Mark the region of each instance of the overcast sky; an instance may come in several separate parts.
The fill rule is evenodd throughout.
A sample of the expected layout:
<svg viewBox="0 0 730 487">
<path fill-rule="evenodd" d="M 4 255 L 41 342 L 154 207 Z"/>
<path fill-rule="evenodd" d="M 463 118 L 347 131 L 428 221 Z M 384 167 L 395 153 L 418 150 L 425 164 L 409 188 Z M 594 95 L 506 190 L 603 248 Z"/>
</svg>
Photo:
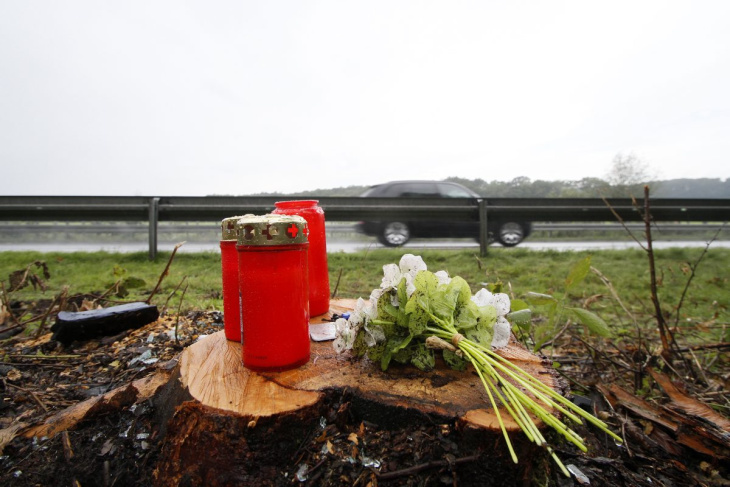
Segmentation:
<svg viewBox="0 0 730 487">
<path fill-rule="evenodd" d="M 507 181 L 519 176 L 548 180 L 606 176 L 615 155 L 633 153 L 661 178 L 730 177 L 730 0 L 535 1 L 447 0 L 287 1 L 106 1 L 4 0 L 0 10 L 0 195 L 171 195 L 246 194 L 375 184 L 396 178 L 439 179 L 451 176 Z"/>
</svg>

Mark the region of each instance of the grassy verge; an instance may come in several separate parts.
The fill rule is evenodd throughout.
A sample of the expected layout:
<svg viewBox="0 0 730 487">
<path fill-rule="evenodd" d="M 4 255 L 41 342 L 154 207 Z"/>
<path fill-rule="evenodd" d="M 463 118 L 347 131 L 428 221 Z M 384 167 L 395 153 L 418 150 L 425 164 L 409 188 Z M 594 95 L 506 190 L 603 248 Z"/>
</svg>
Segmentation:
<svg viewBox="0 0 730 487">
<path fill-rule="evenodd" d="M 475 291 L 487 283 L 502 282 L 514 297 L 522 297 L 527 291 L 559 295 L 571 265 L 588 255 L 592 255 L 592 265 L 609 279 L 625 304 L 644 323 L 650 323 L 653 310 L 649 295 L 649 275 L 646 254 L 639 250 L 606 250 L 595 252 L 565 252 L 494 248 L 482 259 L 472 250 L 439 250 L 419 252 L 432 270 L 446 270 L 452 275 L 459 275 L 466 279 Z M 122 292 L 112 294 L 117 301 L 146 300 L 170 258 L 170 252 L 161 252 L 155 261 L 150 262 L 146 253 L 67 253 L 1 252 L 0 257 L 0 281 L 9 289 L 9 274 L 37 261 L 46 262 L 51 278 L 43 278 L 38 267 L 31 267 L 48 287 L 45 291 L 31 286 L 9 293 L 10 301 L 50 300 L 66 286 L 70 294 L 103 293 L 119 282 Z M 699 266 L 679 315 L 679 326 L 691 326 L 693 334 L 709 333 L 723 340 L 730 306 L 727 271 L 730 267 L 730 249 L 711 249 Z M 183 310 L 222 310 L 219 253 L 177 253 L 158 293 L 152 303 L 162 305 L 169 299 L 169 306 L 177 310 L 182 292 L 175 290 L 184 279 L 188 286 L 182 305 Z M 328 254 L 331 288 L 340 297 L 367 297 L 372 289 L 379 285 L 384 264 L 398 261 L 404 252 L 400 250 L 378 250 L 366 252 Z M 655 251 L 660 282 L 659 296 L 671 324 L 675 322 L 677 306 L 693 265 L 703 250 L 678 248 Z M 588 306 L 607 321 L 627 325 L 625 319 L 605 284 L 592 273 L 580 289 L 566 298 L 576 306 Z"/>
</svg>

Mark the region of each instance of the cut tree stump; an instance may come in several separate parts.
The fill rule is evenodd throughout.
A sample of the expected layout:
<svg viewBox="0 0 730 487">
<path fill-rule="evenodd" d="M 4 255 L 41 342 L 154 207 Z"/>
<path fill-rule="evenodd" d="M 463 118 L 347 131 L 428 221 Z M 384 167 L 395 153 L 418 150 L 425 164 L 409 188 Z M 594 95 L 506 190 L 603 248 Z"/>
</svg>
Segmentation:
<svg viewBox="0 0 730 487">
<path fill-rule="evenodd" d="M 303 440 L 315 430 L 331 405 L 347 403 L 349 421 L 365 421 L 383 428 L 406 428 L 417 420 L 454 425 L 465 445 L 464 452 L 478 447 L 488 452 L 485 465 L 511 486 L 510 477 L 521 482 L 530 466 L 538 463 L 535 456 L 545 457 L 544 451 L 528 442 L 505 409 L 500 411 L 518 455 L 523 461 L 517 466 L 512 463 L 498 423 L 479 378 L 469 369 L 461 372 L 449 369 L 440 362 L 432 372 L 425 373 L 413 367 L 393 365 L 384 373 L 378 364 L 334 351 L 331 341 L 312 343 L 310 362 L 300 368 L 281 372 L 251 372 L 242 365 L 241 344 L 226 340 L 222 331 L 209 336 L 185 349 L 166 389 L 158 398 L 157 407 L 165 427 L 165 437 L 155 474 L 157 485 L 279 485 L 275 482 L 261 483 L 283 461 L 289 463 Z M 554 389 L 565 394 L 565 385 L 557 379 L 549 363 L 513 342 L 500 353 Z M 354 307 L 355 300 L 334 300 L 329 314 L 314 318 L 312 322 L 323 322 Z"/>
</svg>

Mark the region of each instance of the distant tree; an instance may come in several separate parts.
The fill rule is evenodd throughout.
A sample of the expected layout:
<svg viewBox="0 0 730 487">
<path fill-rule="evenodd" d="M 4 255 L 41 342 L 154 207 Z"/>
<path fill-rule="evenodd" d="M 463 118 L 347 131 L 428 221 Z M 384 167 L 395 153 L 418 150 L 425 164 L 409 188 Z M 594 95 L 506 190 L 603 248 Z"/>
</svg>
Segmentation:
<svg viewBox="0 0 730 487">
<path fill-rule="evenodd" d="M 614 158 L 610 169 L 606 176 L 606 180 L 610 186 L 607 196 L 623 197 L 630 196 L 640 196 L 643 192 L 643 186 L 647 184 L 655 178 L 651 173 L 648 165 L 632 153 L 627 155 L 619 153 Z"/>
</svg>

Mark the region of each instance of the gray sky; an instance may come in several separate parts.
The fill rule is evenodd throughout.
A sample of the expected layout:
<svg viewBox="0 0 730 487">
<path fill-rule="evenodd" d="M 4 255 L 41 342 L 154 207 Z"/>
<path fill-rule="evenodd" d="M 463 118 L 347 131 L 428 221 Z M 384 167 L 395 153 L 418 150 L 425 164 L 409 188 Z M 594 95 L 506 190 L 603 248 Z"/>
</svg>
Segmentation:
<svg viewBox="0 0 730 487">
<path fill-rule="evenodd" d="M 730 0 L 537 1 L 380 0 L 354 1 L 104 1 L 4 0 L 0 6 L 0 195 L 178 195 L 245 194 L 373 184 L 393 179 L 440 179 L 451 176 L 507 181 L 519 176 L 547 180 L 605 176 L 616 153 L 635 154 L 661 178 L 730 177 Z"/>
</svg>

